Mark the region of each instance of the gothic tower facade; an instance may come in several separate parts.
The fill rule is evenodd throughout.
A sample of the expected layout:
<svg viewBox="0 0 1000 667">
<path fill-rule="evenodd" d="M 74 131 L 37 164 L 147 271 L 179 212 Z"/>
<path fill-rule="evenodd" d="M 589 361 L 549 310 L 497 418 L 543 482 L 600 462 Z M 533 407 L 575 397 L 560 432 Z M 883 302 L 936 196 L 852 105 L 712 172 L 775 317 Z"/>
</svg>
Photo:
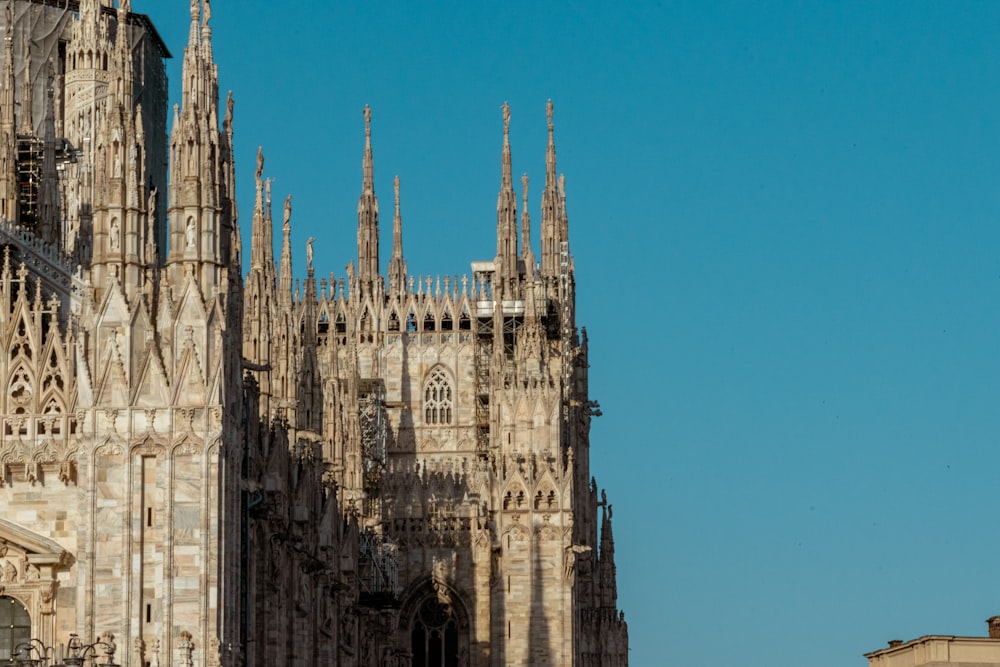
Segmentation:
<svg viewBox="0 0 1000 667">
<path fill-rule="evenodd" d="M 587 332 L 578 326 L 565 185 L 556 168 L 553 104 L 547 103 L 546 181 L 541 196 L 540 256 L 533 254 L 527 176 L 521 177 L 521 218 L 513 173 L 510 107 L 503 106 L 495 256 L 471 263 L 468 275 L 410 276 L 403 250 L 403 180 L 395 178 L 391 255 L 382 274 L 372 110 L 365 106 L 356 257 L 343 276 L 318 276 L 311 238 L 305 246 L 305 281 L 293 284 L 292 196 L 286 195 L 277 227 L 263 149 L 258 150 L 248 261 L 244 264 L 235 196 L 234 98 L 220 99 L 209 0 L 192 0 L 181 91 L 167 138 L 166 98 L 149 92 L 169 53 L 130 1 L 4 0 L 4 53 L 0 80 L 0 188 L 0 619 L 10 619 L 9 634 L 0 635 L 0 662 L 20 651 L 61 665 L 64 655 L 138 667 L 286 664 L 360 666 L 628 665 L 627 626 L 618 608 L 611 507 L 590 473 L 590 420 L 600 412 L 589 394 Z M 38 189 L 26 194 L 24 173 Z"/>
</svg>

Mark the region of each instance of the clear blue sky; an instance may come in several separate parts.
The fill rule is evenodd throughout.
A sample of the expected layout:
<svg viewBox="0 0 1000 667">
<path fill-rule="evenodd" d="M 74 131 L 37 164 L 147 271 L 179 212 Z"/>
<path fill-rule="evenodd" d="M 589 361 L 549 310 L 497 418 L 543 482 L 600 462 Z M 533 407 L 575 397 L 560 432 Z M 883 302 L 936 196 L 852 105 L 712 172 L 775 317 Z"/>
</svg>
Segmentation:
<svg viewBox="0 0 1000 667">
<path fill-rule="evenodd" d="M 985 634 L 984 618 L 999 613 L 997 489 L 1000 437 L 1000 2 L 646 3 L 296 2 L 213 0 L 214 41 L 222 88 L 234 90 L 242 225 L 249 228 L 255 151 L 263 143 L 277 210 L 286 193 L 294 194 L 293 239 L 299 275 L 307 237 L 316 236 L 317 271 L 341 274 L 356 254 L 356 205 L 360 191 L 364 103 L 372 105 L 376 190 L 381 199 L 384 264 L 391 247 L 392 176 L 401 178 L 405 252 L 412 274 L 461 274 L 495 253 L 495 201 L 500 179 L 501 103 L 511 102 L 514 170 L 531 175 L 531 212 L 537 226 L 544 169 L 546 99 L 553 98 L 560 172 L 565 172 L 581 321 L 591 334 L 591 390 L 605 412 L 593 428 L 593 469 L 614 504 L 620 603 L 630 624 L 632 666 L 734 664 L 767 667 L 863 667 L 862 653 L 923 634 Z M 133 0 L 135 10 L 150 13 L 173 52 L 175 82 L 189 25 L 187 0 Z"/>
</svg>

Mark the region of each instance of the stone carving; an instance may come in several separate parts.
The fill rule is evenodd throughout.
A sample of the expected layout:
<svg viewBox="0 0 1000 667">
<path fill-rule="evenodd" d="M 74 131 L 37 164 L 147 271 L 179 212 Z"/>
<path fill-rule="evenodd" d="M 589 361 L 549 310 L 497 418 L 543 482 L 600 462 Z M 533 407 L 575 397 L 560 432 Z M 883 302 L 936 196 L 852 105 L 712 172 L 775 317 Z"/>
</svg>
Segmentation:
<svg viewBox="0 0 1000 667">
<path fill-rule="evenodd" d="M 192 640 L 192 634 L 184 629 L 179 636 L 179 640 L 176 645 L 179 653 L 179 664 L 183 667 L 193 667 L 193 651 L 195 646 Z"/>
<path fill-rule="evenodd" d="M 0 583 L 16 583 L 18 579 L 18 573 L 16 568 L 12 562 L 5 558 L 0 564 Z"/>
</svg>

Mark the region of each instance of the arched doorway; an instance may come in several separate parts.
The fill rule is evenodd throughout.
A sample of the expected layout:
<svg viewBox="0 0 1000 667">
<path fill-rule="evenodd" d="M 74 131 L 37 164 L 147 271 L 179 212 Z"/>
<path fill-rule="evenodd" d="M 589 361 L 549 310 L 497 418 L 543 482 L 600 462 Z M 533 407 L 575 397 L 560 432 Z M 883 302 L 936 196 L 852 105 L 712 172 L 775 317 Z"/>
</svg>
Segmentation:
<svg viewBox="0 0 1000 667">
<path fill-rule="evenodd" d="M 17 645 L 27 642 L 31 636 L 31 621 L 28 611 L 20 601 L 10 596 L 0 596 L 0 663 L 12 661 Z"/>
</svg>

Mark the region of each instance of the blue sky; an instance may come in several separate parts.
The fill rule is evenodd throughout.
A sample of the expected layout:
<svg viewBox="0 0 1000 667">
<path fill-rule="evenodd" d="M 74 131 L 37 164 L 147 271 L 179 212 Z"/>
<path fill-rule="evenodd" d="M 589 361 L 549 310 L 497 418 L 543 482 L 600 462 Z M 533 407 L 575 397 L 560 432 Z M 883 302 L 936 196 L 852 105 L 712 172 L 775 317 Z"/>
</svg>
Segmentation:
<svg viewBox="0 0 1000 667">
<path fill-rule="evenodd" d="M 1000 590 L 992 565 L 1000 548 L 995 506 L 1000 454 L 1000 224 L 1000 4 L 983 2 L 628 3 L 346 2 L 213 1 L 214 40 L 222 90 L 234 90 L 241 222 L 249 229 L 255 148 L 263 144 L 277 209 L 287 192 L 294 195 L 293 238 L 297 274 L 304 273 L 305 239 L 316 236 L 317 272 L 341 274 L 356 254 L 356 206 L 361 184 L 364 104 L 372 105 L 376 187 L 383 213 L 383 265 L 391 248 L 392 176 L 401 176 L 405 254 L 412 274 L 461 274 L 495 253 L 495 202 L 500 179 L 501 103 L 510 101 L 514 171 L 532 177 L 530 210 L 537 226 L 544 173 L 546 99 L 554 100 L 559 170 L 565 173 L 581 321 L 591 342 L 591 390 L 605 413 L 593 426 L 593 469 L 614 506 L 620 601 L 630 625 L 632 665 L 863 666 L 862 653 L 926 633 L 985 635 L 985 618 L 1000 612 Z M 187 33 L 188 1 L 133 0 L 134 9 L 151 15 L 172 51 L 175 82 Z"/>
</svg>

